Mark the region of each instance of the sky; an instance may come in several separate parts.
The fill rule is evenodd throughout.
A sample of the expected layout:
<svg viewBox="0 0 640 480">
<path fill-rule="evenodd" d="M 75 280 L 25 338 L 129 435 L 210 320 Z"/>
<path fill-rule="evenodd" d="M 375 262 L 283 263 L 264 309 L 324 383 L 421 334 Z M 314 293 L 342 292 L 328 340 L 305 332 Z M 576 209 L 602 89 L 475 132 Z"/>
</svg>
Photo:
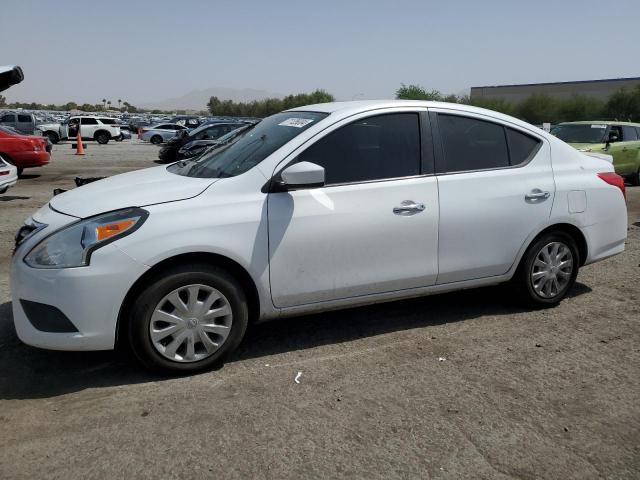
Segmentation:
<svg viewBox="0 0 640 480">
<path fill-rule="evenodd" d="M 103 97 L 115 103 L 118 98 L 137 104 L 180 96 L 190 91 L 213 87 L 252 88 L 286 95 L 323 88 L 340 100 L 390 98 L 401 84 L 416 84 L 445 93 L 467 93 L 471 86 L 639 76 L 637 31 L 640 18 L 640 0 L 618 0 L 612 3 L 588 0 L 484 0 L 290 1 L 110 0 L 106 2 L 76 1 L 0 0 L 0 64 L 18 64 L 24 69 L 25 81 L 2 94 L 10 101 L 99 103 Z"/>
</svg>

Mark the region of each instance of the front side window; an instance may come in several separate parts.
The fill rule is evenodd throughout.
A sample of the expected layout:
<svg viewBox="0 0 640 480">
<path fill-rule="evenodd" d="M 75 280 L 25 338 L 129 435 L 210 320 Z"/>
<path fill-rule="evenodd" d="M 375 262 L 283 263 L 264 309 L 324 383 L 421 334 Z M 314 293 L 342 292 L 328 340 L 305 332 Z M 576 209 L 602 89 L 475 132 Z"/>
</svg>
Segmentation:
<svg viewBox="0 0 640 480">
<path fill-rule="evenodd" d="M 638 137 L 635 128 L 630 126 L 622 126 L 622 141 L 634 141 L 638 140 Z"/>
<path fill-rule="evenodd" d="M 0 122 L 15 122 L 15 115 L 11 114 L 6 114 L 1 117 L 0 118 Z"/>
<path fill-rule="evenodd" d="M 81 124 L 84 125 L 97 125 L 98 123 L 98 121 L 94 118 L 86 117 L 88 118 L 82 118 L 81 120 Z"/>
<path fill-rule="evenodd" d="M 220 178 L 237 176 L 254 167 L 278 149 L 309 128 L 315 125 L 326 117 L 328 113 L 297 111 L 287 111 L 270 116 L 254 126 L 248 126 L 236 135 L 233 135 L 219 147 L 189 162 L 179 162 L 168 167 L 169 172 L 185 176 L 201 178 Z"/>
<path fill-rule="evenodd" d="M 387 179 L 420 175 L 420 127 L 418 113 L 396 113 L 369 117 L 352 123 L 335 130 L 312 145 L 297 157 L 297 161 L 306 161 L 322 166 L 325 170 L 325 183 L 329 185 Z"/>
<path fill-rule="evenodd" d="M 438 122 L 444 157 L 444 164 L 438 168 L 439 172 L 452 172 L 471 171 L 484 169 L 501 168 L 509 166 L 509 156 L 506 138 L 503 126 L 490 122 L 462 116 L 442 114 L 438 114 Z"/>
</svg>

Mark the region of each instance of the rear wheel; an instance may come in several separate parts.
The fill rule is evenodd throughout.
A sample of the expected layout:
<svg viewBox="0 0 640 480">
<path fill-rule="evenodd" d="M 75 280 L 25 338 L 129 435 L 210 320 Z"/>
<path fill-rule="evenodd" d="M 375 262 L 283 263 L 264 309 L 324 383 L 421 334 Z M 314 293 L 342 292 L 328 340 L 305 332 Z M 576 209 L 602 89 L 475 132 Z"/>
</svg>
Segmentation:
<svg viewBox="0 0 640 480">
<path fill-rule="evenodd" d="M 43 136 L 44 136 L 50 140 L 52 144 L 57 144 L 59 141 L 59 136 L 55 132 L 47 131 L 48 132 L 44 132 Z"/>
<path fill-rule="evenodd" d="M 246 298 L 239 282 L 225 271 L 208 265 L 196 264 L 177 267 L 167 271 L 150 283 L 135 301 L 129 320 L 129 342 L 134 354 L 146 367 L 167 372 L 181 373 L 191 373 L 209 368 L 234 350 L 243 338 L 248 322 L 248 308 Z"/>
<path fill-rule="evenodd" d="M 23 167 L 16 167 L 17 169 L 17 173 L 18 177 L 22 177 L 24 169 Z"/>
<path fill-rule="evenodd" d="M 98 132 L 95 136 L 95 140 L 100 144 L 106 144 L 108 143 L 110 139 L 110 135 L 108 133 L 104 132 Z"/>
<path fill-rule="evenodd" d="M 155 135 L 151 137 L 150 142 L 153 144 L 157 145 L 162 143 L 162 137 L 159 135 Z"/>
<path fill-rule="evenodd" d="M 634 186 L 639 186 L 640 184 L 640 167 L 636 172 L 629 177 L 629 182 Z"/>
<path fill-rule="evenodd" d="M 550 232 L 541 237 L 528 248 L 512 281 L 518 295 L 525 303 L 540 307 L 557 305 L 567 294 L 575 282 L 578 272 L 580 262 L 579 253 L 574 239 L 569 235 L 563 232 Z"/>
</svg>

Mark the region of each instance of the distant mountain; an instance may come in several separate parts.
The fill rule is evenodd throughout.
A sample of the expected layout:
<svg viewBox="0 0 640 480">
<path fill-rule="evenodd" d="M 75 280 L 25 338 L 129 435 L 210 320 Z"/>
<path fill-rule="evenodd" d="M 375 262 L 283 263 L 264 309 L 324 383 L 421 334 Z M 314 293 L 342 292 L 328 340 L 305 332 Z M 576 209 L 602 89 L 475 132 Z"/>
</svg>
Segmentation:
<svg viewBox="0 0 640 480">
<path fill-rule="evenodd" d="M 272 97 L 282 98 L 281 94 L 269 92 L 263 90 L 249 89 L 238 89 L 223 87 L 214 87 L 202 90 L 196 90 L 179 97 L 158 101 L 142 103 L 137 106 L 147 109 L 176 110 L 206 110 L 210 97 L 215 96 L 222 100 L 245 101 L 259 100 Z"/>
</svg>

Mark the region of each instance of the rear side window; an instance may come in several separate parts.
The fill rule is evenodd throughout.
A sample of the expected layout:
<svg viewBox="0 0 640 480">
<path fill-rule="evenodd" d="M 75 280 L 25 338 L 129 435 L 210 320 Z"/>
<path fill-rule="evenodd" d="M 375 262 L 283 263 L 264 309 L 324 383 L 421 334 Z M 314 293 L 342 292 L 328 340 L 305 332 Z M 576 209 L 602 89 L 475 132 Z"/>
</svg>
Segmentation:
<svg viewBox="0 0 640 480">
<path fill-rule="evenodd" d="M 94 118 L 82 118 L 81 120 L 81 124 L 84 125 L 97 125 L 98 123 L 98 121 Z"/>
<path fill-rule="evenodd" d="M 443 151 L 444 165 L 440 165 L 438 169 L 439 173 L 447 173 L 501 168 L 523 164 L 530 160 L 541 146 L 541 141 L 532 136 L 510 128 L 492 122 L 466 117 L 454 115 L 438 114 L 438 123 Z"/>
<path fill-rule="evenodd" d="M 622 140 L 625 141 L 633 141 L 638 140 L 638 136 L 635 128 L 630 126 L 622 126 L 622 131 L 623 135 Z"/>
<path fill-rule="evenodd" d="M 0 121 L 3 122 L 14 122 L 15 120 L 15 115 L 11 114 L 6 114 L 1 117 L 0 116 Z"/>
<path fill-rule="evenodd" d="M 326 185 L 387 179 L 418 175 L 420 171 L 420 130 L 418 113 L 397 113 L 369 117 L 344 126 L 322 138 L 299 155 L 297 161 L 308 161 L 324 167 Z"/>
<path fill-rule="evenodd" d="M 443 172 L 456 172 L 498 168 L 509 166 L 509 157 L 507 143 L 504 128 L 500 125 L 482 120 L 454 115 L 438 114 L 438 123 L 444 155 L 444 168 L 439 168 Z"/>
<path fill-rule="evenodd" d="M 526 162 L 535 155 L 541 145 L 541 141 L 521 132 L 506 127 L 510 158 L 510 165 L 519 165 Z"/>
<path fill-rule="evenodd" d="M 29 123 L 31 123 L 32 120 L 30 115 L 18 115 L 18 122 Z"/>
</svg>

